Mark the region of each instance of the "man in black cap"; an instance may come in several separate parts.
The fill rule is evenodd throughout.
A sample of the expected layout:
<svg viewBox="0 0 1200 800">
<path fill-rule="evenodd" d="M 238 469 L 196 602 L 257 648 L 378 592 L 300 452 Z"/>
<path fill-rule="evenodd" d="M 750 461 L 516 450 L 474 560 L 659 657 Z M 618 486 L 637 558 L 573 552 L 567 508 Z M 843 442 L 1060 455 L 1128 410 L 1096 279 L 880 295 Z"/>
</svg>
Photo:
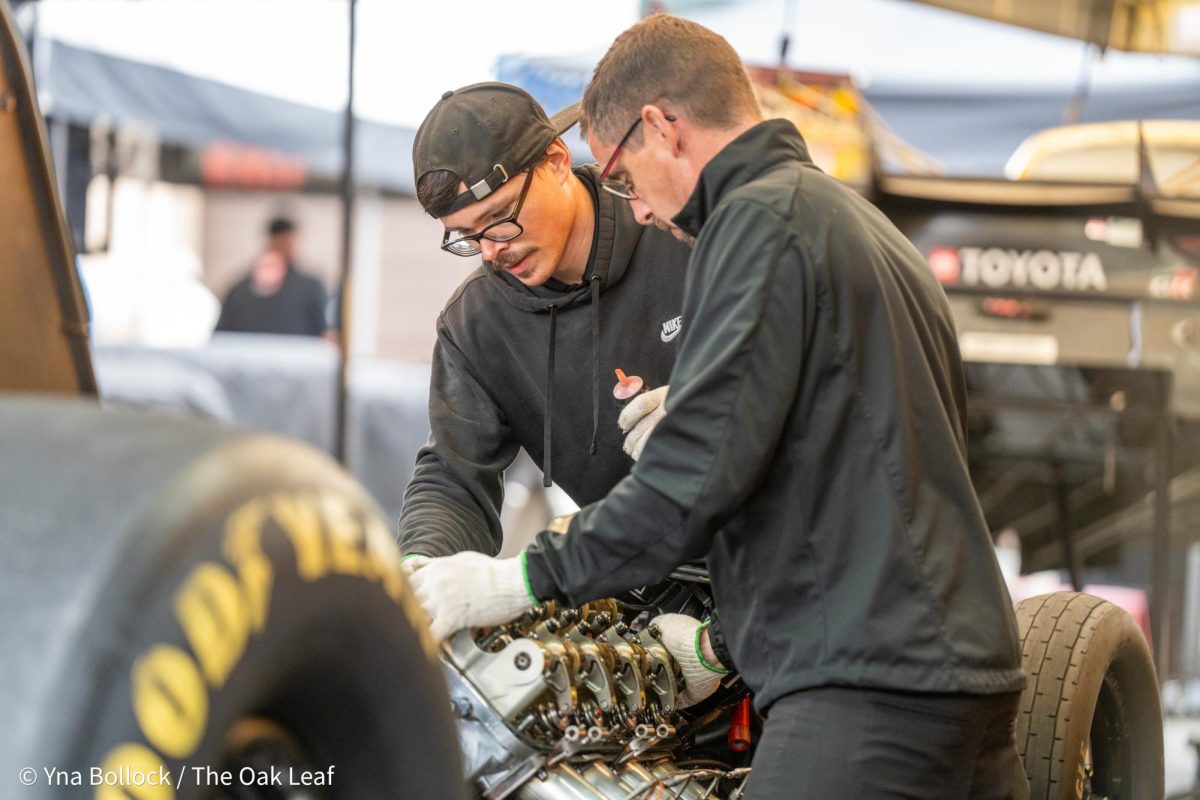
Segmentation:
<svg viewBox="0 0 1200 800">
<path fill-rule="evenodd" d="M 600 190 L 596 166 L 574 167 L 561 135 L 579 119 L 576 105 L 550 119 L 532 97 L 516 86 L 483 82 L 445 93 L 420 126 L 414 144 L 414 173 L 419 203 L 445 226 L 441 249 L 465 257 L 482 256 L 482 263 L 450 297 L 438 319 L 429 402 L 431 437 L 419 453 L 399 524 L 399 541 L 410 570 L 427 558 L 471 550 L 495 555 L 502 542 L 503 473 L 523 447 L 542 469 L 547 487 L 553 479 L 580 505 L 602 498 L 629 470 L 633 462 L 622 450 L 643 441 L 665 396 L 678 336 L 687 248 L 662 230 L 639 226 L 627 204 Z M 623 409 L 611 390 L 618 367 L 641 378 L 652 388 Z M 617 417 L 630 436 L 623 443 Z"/>
</svg>

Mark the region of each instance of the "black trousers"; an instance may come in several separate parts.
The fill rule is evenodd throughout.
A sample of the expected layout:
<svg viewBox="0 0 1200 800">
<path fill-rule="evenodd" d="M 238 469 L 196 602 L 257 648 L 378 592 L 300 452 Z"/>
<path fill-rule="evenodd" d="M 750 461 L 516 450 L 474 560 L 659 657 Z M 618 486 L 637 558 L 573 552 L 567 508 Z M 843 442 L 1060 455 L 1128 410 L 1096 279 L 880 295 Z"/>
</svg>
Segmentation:
<svg viewBox="0 0 1200 800">
<path fill-rule="evenodd" d="M 1029 800 L 1029 788 L 1015 742 L 1014 729 L 1020 694 L 988 695 L 926 694 L 830 687 L 801 691 L 781 698 L 771 706 L 754 759 L 745 797 L 749 800 L 873 800 L 877 798 L 902 798 L 914 800 Z"/>
</svg>

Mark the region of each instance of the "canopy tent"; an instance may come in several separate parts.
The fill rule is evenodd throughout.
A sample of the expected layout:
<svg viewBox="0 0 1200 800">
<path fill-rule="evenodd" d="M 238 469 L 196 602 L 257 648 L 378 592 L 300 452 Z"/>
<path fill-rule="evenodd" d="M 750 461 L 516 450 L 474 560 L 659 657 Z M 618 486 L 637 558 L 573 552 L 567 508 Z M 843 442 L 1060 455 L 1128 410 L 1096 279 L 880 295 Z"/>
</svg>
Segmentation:
<svg viewBox="0 0 1200 800">
<path fill-rule="evenodd" d="M 18 19 L 32 45 L 40 103 L 47 116 L 86 125 L 99 121 L 138 126 L 168 142 L 199 148 L 226 141 L 268 149 L 300 158 L 309 173 L 334 179 L 341 169 L 341 128 L 347 93 L 347 3 L 328 0 L 290 0 L 286 3 L 247 3 L 242 0 L 29 0 L 19 8 Z M 636 18 L 637 0 L 610 2 L 594 22 L 563 40 L 563 6 L 555 0 L 527 0 L 517 12 L 486 0 L 455 0 L 455 16 L 473 21 L 464 31 L 483 31 L 471 47 L 451 48 L 447 40 L 472 35 L 448 30 L 445 7 L 378 0 L 358 0 L 355 107 L 358 123 L 355 176 L 358 183 L 411 193 L 411 140 L 418 123 L 446 89 L 491 78 L 495 61 L 502 52 L 560 52 L 565 47 L 599 50 Z"/>
<path fill-rule="evenodd" d="M 1001 174 L 1005 161 L 1025 137 L 1060 123 L 1086 64 L 1092 78 L 1080 121 L 1200 118 L 1200 64 L 1191 59 L 1110 52 L 1097 62 L 1081 44 L 1054 35 L 1002 25 L 909 0 L 746 0 L 666 5 L 721 32 L 750 64 L 776 64 L 781 35 L 787 30 L 793 67 L 850 74 L 893 130 L 958 174 Z M 133 3 L 126 0 L 39 0 L 22 8 L 24 18 L 36 15 L 35 54 L 42 105 L 51 115 L 87 124 L 99 118 L 140 123 L 169 139 L 200 148 L 213 141 L 230 140 L 298 155 L 312 173 L 334 177 L 340 167 L 340 109 L 345 100 L 344 6 L 340 3 L 294 0 L 286 6 L 211 0 Z M 407 36 L 404 47 L 395 46 L 395 32 L 444 31 L 444 9 L 360 0 L 357 180 L 397 191 L 412 191 L 409 158 L 413 129 L 444 89 L 490 77 L 498 62 L 497 77 L 527 86 L 552 112 L 577 98 L 610 39 L 635 18 L 635 0 L 609 5 L 582 29 L 561 37 L 563 5 L 537 0 L 516 15 L 481 0 L 459 0 L 462 13 L 493 33 L 448 59 L 438 36 Z M 1073 6 L 1008 0 L 1004 3 L 937 1 L 942 6 L 1012 7 L 1015 22 L 1024 8 Z M 1177 30 L 1188 31 L 1186 11 L 1196 3 L 1180 3 Z M 590 157 L 576 136 L 567 140 L 580 158 Z M 1079 13 L 1103 4 L 1078 0 Z M 527 55 L 497 58 L 520 49 Z"/>
<path fill-rule="evenodd" d="M 52 40 L 37 43 L 43 50 L 37 57 L 42 66 L 38 88 L 42 106 L 48 116 L 86 126 L 100 120 L 141 126 L 162 140 L 201 149 L 220 142 L 234 142 L 298 156 L 307 172 L 331 180 L 339 175 L 342 162 L 342 114 L 248 90 L 160 66 L 146 64 Z M 414 129 L 370 120 L 358 120 L 356 182 L 393 191 L 412 193 L 413 182 L 410 156 Z"/>
<path fill-rule="evenodd" d="M 1200 0 L 1076 0 L 1070 3 L 1047 3 L 1042 0 L 919 0 L 927 4 L 1012 24 L 1123 51 L 1200 56 Z"/>
</svg>

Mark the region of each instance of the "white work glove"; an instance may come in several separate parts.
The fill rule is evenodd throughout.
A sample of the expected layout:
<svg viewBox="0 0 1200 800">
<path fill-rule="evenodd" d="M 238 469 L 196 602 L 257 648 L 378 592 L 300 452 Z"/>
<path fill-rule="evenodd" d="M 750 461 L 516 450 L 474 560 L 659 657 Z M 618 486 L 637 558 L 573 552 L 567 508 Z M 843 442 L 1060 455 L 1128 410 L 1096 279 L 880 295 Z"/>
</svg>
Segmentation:
<svg viewBox="0 0 1200 800">
<path fill-rule="evenodd" d="M 405 576 L 410 578 L 415 571 L 420 569 L 431 561 L 430 557 L 421 554 L 411 553 L 403 557 L 401 563 L 401 569 Z"/>
<path fill-rule="evenodd" d="M 697 704 L 710 696 L 718 687 L 723 676 L 730 673 L 719 662 L 707 661 L 702 654 L 701 637 L 708 624 L 702 624 L 695 618 L 680 614 L 665 614 L 652 619 L 649 624 L 658 627 L 660 640 L 681 668 L 685 686 L 678 696 L 678 708 L 684 708 Z"/>
<path fill-rule="evenodd" d="M 639 459 L 649 435 L 658 423 L 666 414 L 665 403 L 670 386 L 663 386 L 659 388 L 638 395 L 624 408 L 619 416 L 618 423 L 623 433 L 627 434 L 622 449 L 635 460 Z"/>
<path fill-rule="evenodd" d="M 451 556 L 431 559 L 410 575 L 409 582 L 418 601 L 430 618 L 432 635 L 439 642 L 462 628 L 497 625 L 514 619 L 537 604 L 527 581 L 524 550 L 517 558 L 500 559 L 489 557 L 477 552 L 466 551 Z"/>
</svg>

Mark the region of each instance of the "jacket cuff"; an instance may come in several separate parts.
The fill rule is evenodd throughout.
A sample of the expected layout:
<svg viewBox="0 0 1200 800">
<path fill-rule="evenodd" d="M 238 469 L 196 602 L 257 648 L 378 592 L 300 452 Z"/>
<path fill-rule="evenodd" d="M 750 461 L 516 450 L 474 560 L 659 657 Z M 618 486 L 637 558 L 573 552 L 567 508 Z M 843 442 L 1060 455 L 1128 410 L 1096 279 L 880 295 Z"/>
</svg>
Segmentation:
<svg viewBox="0 0 1200 800">
<path fill-rule="evenodd" d="M 731 670 L 720 666 L 709 663 L 704 657 L 701 641 L 704 631 L 710 627 L 711 621 L 700 624 L 697 628 L 694 637 L 694 648 L 695 654 L 701 666 L 705 669 L 711 672 L 723 675 L 729 674 Z M 719 655 L 716 660 L 724 664 Z M 709 643 L 712 644 L 712 638 L 710 633 Z"/>
<path fill-rule="evenodd" d="M 518 559 L 522 581 L 526 594 L 532 605 L 536 608 L 540 608 L 542 604 L 539 600 L 531 584 L 529 573 L 526 550 L 523 549 L 518 555 Z"/>
<path fill-rule="evenodd" d="M 438 558 L 453 555 L 460 551 L 452 546 L 448 546 L 446 542 L 418 536 L 402 537 L 397 537 L 397 545 L 404 558 L 413 555 L 421 555 L 431 558 Z"/>
<path fill-rule="evenodd" d="M 736 669 L 731 655 L 728 649 L 719 618 L 715 609 L 711 609 L 708 625 L 709 643 L 719 662 L 723 665 L 732 669 Z"/>
<path fill-rule="evenodd" d="M 544 557 L 536 544 L 523 551 L 524 569 L 528 588 L 539 604 L 552 600 L 562 603 L 567 601 L 566 595 L 559 590 L 553 579 Z"/>
</svg>

